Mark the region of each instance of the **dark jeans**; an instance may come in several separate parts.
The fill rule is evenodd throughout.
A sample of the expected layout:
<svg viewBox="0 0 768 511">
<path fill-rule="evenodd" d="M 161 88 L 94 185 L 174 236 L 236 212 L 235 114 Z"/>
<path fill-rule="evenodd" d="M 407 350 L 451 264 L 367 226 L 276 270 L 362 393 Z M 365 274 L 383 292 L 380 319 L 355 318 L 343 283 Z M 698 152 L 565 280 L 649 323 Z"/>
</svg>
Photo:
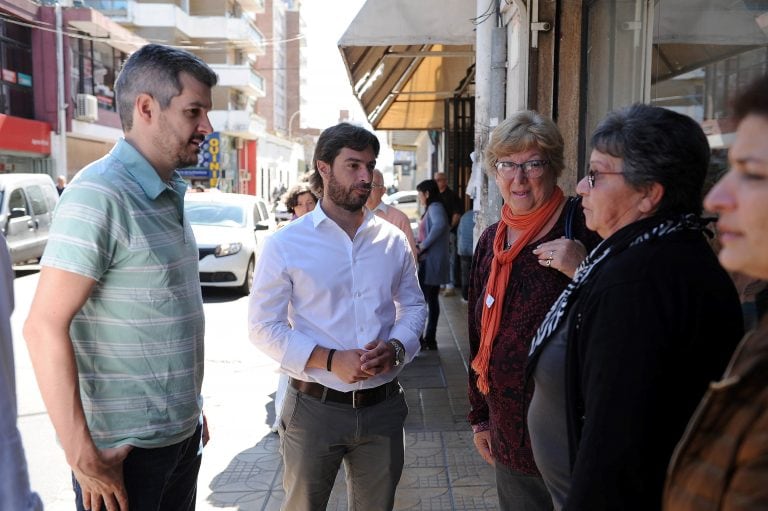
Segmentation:
<svg viewBox="0 0 768 511">
<path fill-rule="evenodd" d="M 428 307 L 428 316 L 426 330 L 424 336 L 424 340 L 427 345 L 431 347 L 435 345 L 436 339 L 436 332 L 440 310 L 439 299 L 440 285 L 429 285 L 424 282 L 424 276 L 426 264 L 423 260 L 420 264 L 418 276 L 421 289 Z"/>
<path fill-rule="evenodd" d="M 460 256 L 461 278 L 462 287 L 462 291 L 461 295 L 464 300 L 468 300 L 468 291 L 470 276 L 470 272 L 472 260 L 472 256 Z"/>
<path fill-rule="evenodd" d="M 195 509 L 197 478 L 202 456 L 199 450 L 201 442 L 202 426 L 198 426 L 194 434 L 187 439 L 168 447 L 147 449 L 143 448 L 133 448 L 123 462 L 124 480 L 127 492 L 130 509 L 138 511 L 191 511 Z M 80 486 L 73 476 L 73 488 L 75 492 L 77 511 L 84 511 Z"/>
</svg>

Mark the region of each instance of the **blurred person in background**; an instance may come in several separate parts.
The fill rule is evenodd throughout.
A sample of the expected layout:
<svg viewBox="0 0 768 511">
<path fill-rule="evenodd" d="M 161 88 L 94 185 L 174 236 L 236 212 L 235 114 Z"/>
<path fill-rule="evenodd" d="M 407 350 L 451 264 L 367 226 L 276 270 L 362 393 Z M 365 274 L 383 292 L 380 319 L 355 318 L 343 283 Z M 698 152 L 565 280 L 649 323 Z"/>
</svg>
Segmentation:
<svg viewBox="0 0 768 511">
<path fill-rule="evenodd" d="M 461 276 L 461 298 L 463 303 L 467 303 L 469 286 L 470 270 L 474 248 L 474 234 L 475 216 L 476 212 L 471 208 L 461 216 L 457 230 L 457 252 L 460 260 Z"/>
<path fill-rule="evenodd" d="M 450 229 L 449 218 L 443 205 L 436 180 L 428 179 L 417 184 L 418 200 L 424 211 L 419 224 L 419 240 L 417 244 L 418 272 L 420 285 L 429 310 L 425 333 L 421 340 L 421 347 L 425 350 L 437 350 L 436 332 L 440 309 L 439 299 L 440 285 L 448 281 L 450 269 L 448 255 L 449 233 Z"/>
<path fill-rule="evenodd" d="M 525 424 L 526 403 L 530 400 L 531 389 L 525 387 L 524 376 L 530 341 L 549 308 L 569 282 L 578 265 L 598 240 L 596 236 L 587 230 L 578 200 L 566 198 L 556 183 L 564 168 L 563 138 L 553 120 L 533 111 L 522 111 L 511 115 L 492 131 L 485 155 L 487 174 L 495 180 L 504 201 L 500 221 L 488 227 L 479 238 L 473 259 L 469 286 L 468 327 L 472 365 L 469 377 L 470 421 L 477 450 L 488 463 L 495 466 L 497 486 L 501 509 L 507 511 L 522 509 L 538 511 L 551 510 L 552 502 L 535 464 Z"/>
<path fill-rule="evenodd" d="M 291 214 L 291 221 L 301 217 L 310 212 L 314 209 L 317 203 L 317 199 L 312 192 L 308 183 L 303 182 L 295 185 L 291 188 L 283 195 L 282 200 L 286 207 L 287 212 Z M 287 224 L 289 222 L 283 221 L 278 224 L 278 228 Z"/>
<path fill-rule="evenodd" d="M 438 172 L 434 174 L 434 179 L 437 184 L 441 201 L 448 215 L 450 229 L 448 250 L 449 266 L 449 279 L 444 284 L 444 296 L 449 297 L 455 295 L 455 287 L 461 286 L 457 248 L 457 229 L 460 218 L 464 211 L 463 202 L 457 193 L 448 186 L 448 180 L 445 172 Z"/>
<path fill-rule="evenodd" d="M 416 250 L 416 244 L 410 222 L 406 214 L 394 207 L 386 204 L 382 201 L 385 189 L 383 175 L 380 170 L 374 169 L 371 185 L 371 193 L 365 206 L 376 215 L 388 221 L 398 227 L 405 234 L 415 258 Z"/>
<path fill-rule="evenodd" d="M 678 445 L 669 467 L 664 498 L 664 511 L 751 511 L 768 509 L 768 382 L 768 318 L 762 316 L 756 329 L 744 336 L 721 380 L 711 384 Z M 729 155 L 730 169 L 707 195 L 704 203 L 705 209 L 719 214 L 718 233 L 721 243 L 719 260 L 727 270 L 757 279 L 768 280 L 768 142 L 768 74 L 754 82 L 736 97 L 733 104 L 738 127 Z M 730 337 L 720 340 L 729 344 Z"/>
</svg>

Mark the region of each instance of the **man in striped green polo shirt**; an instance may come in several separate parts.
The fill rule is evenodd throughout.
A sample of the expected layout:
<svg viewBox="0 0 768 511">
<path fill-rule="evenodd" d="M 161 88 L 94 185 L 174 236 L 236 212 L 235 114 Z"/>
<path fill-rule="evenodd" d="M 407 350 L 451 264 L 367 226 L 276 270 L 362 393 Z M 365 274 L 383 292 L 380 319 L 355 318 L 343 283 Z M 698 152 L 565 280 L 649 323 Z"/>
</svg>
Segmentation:
<svg viewBox="0 0 768 511">
<path fill-rule="evenodd" d="M 212 129 L 207 115 L 211 107 L 211 89 L 218 80 L 211 68 L 191 53 L 155 44 L 143 46 L 128 59 L 115 84 L 118 111 L 125 135 L 106 156 L 81 170 L 62 194 L 55 215 L 35 296 L 24 331 L 42 395 L 73 474 L 77 509 L 124 509 L 193 510 L 205 427 L 201 409 L 204 319 L 198 272 L 198 254 L 192 231 L 182 212 L 186 184 L 175 169 L 196 164 L 200 144 Z"/>
</svg>

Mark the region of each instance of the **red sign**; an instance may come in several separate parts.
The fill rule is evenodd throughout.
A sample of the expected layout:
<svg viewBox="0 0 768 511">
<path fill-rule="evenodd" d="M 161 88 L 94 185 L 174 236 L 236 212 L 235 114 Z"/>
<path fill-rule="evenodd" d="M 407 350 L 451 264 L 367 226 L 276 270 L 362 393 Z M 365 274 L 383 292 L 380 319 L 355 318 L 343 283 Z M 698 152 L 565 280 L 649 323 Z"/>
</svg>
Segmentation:
<svg viewBox="0 0 768 511">
<path fill-rule="evenodd" d="M 43 154 L 47 155 L 51 153 L 50 130 L 48 123 L 0 114 L 0 149 Z"/>
<path fill-rule="evenodd" d="M 16 83 L 17 79 L 16 72 L 3 68 L 2 71 L 2 79 L 7 82 Z"/>
</svg>

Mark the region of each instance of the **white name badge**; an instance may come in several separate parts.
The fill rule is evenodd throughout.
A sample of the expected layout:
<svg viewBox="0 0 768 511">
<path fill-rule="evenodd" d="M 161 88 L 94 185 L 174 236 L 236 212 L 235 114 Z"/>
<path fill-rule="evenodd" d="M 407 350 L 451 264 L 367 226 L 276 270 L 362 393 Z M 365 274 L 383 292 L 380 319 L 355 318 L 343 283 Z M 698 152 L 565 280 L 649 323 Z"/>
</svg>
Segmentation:
<svg viewBox="0 0 768 511">
<path fill-rule="evenodd" d="M 487 294 L 485 303 L 487 308 L 490 308 L 493 304 L 495 300 L 494 299 L 490 294 Z"/>
</svg>

